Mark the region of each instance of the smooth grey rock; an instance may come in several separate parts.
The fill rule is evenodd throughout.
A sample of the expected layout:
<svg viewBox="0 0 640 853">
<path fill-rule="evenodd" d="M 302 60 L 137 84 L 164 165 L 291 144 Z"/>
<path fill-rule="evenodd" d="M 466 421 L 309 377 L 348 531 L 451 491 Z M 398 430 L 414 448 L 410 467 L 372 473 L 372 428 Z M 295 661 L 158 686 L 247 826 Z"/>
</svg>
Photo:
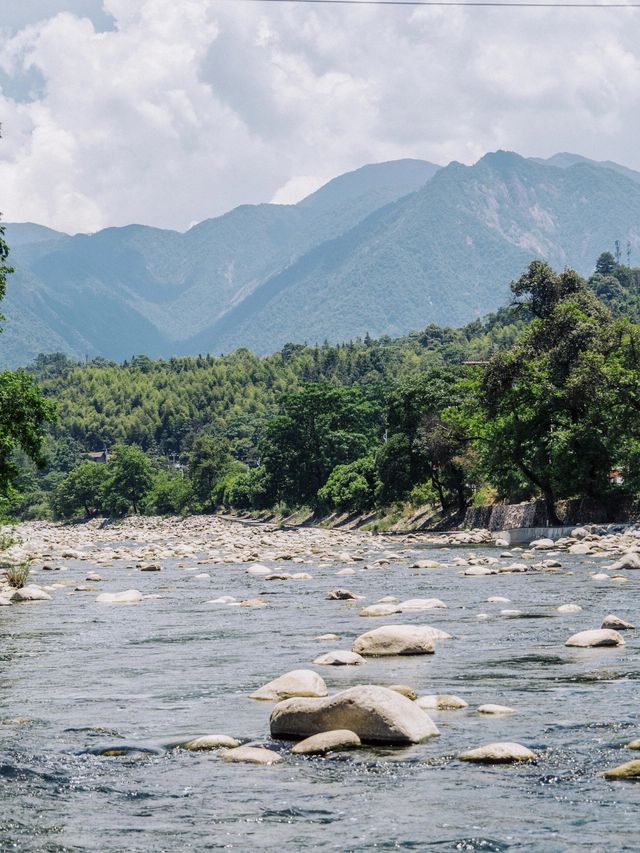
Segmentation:
<svg viewBox="0 0 640 853">
<path fill-rule="evenodd" d="M 436 694 L 432 695 L 419 696 L 416 701 L 419 706 L 425 710 L 456 710 L 463 709 L 468 707 L 468 703 L 464 700 L 454 695 L 446 694 Z"/>
<path fill-rule="evenodd" d="M 143 598 L 141 591 L 131 589 L 117 593 L 101 593 L 96 599 L 96 603 L 102 603 L 129 604 L 141 602 Z"/>
<path fill-rule="evenodd" d="M 317 657 L 313 662 L 316 665 L 339 666 L 343 666 L 360 665 L 366 662 L 362 656 L 354 652 L 346 650 L 336 650 Z"/>
<path fill-rule="evenodd" d="M 226 750 L 222 755 L 222 760 L 229 763 L 247 763 L 259 765 L 269 765 L 279 763 L 283 760 L 278 753 L 268 749 L 260 747 L 242 746 Z"/>
<path fill-rule="evenodd" d="M 323 697 L 327 695 L 327 687 L 321 676 L 311 670 L 301 669 L 288 672 L 266 684 L 251 695 L 252 699 L 268 701 L 278 701 L 291 697 Z"/>
<path fill-rule="evenodd" d="M 527 761 L 535 761 L 537 757 L 536 753 L 532 751 L 520 744 L 512 742 L 495 742 L 474 749 L 468 750 L 459 754 L 458 758 L 463 761 L 492 764 L 513 763 Z"/>
<path fill-rule="evenodd" d="M 363 608 L 358 614 L 362 617 L 382 617 L 397 614 L 401 612 L 399 605 L 393 604 L 379 603 L 377 604 L 373 604 Z"/>
<path fill-rule="evenodd" d="M 586 648 L 591 647 L 616 646 L 624 645 L 625 641 L 618 632 L 610 629 L 594 629 L 580 632 L 573 635 L 565 642 L 565 646 Z"/>
<path fill-rule="evenodd" d="M 617 561 L 610 567 L 612 570 L 633 569 L 640 569 L 640 554 L 632 551 L 631 552 L 627 552 Z"/>
<path fill-rule="evenodd" d="M 331 751 L 360 747 L 361 741 L 357 734 L 349 730 L 342 729 L 323 732 L 305 739 L 297 743 L 291 750 L 293 754 L 302 755 L 324 754 Z"/>
<path fill-rule="evenodd" d="M 477 708 L 477 713 L 487 715 L 508 715 L 517 713 L 516 710 L 508 706 L 488 703 L 482 705 Z"/>
<path fill-rule="evenodd" d="M 421 654 L 431 654 L 435 652 L 434 641 L 444 639 L 451 639 L 450 635 L 440 630 L 429 626 L 409 625 L 391 625 L 378 628 L 361 635 L 353 643 L 352 650 L 364 656 L 408 655 Z"/>
<path fill-rule="evenodd" d="M 44 601 L 51 600 L 52 597 L 45 591 L 34 585 L 27 585 L 14 591 L 10 597 L 11 600 L 17 602 Z"/>
<path fill-rule="evenodd" d="M 447 609 L 447 606 L 444 602 L 437 598 L 414 598 L 399 603 L 398 606 L 402 612 L 419 612 L 434 609 Z"/>
<path fill-rule="evenodd" d="M 640 760 L 633 760 L 610 769 L 602 773 L 605 779 L 610 780 L 640 779 Z"/>
<path fill-rule="evenodd" d="M 556 546 L 553 540 L 549 538 L 541 538 L 531 542 L 529 546 L 530 549 L 539 550 L 549 550 L 555 548 Z"/>
<path fill-rule="evenodd" d="M 629 622 L 626 621 L 614 614 L 610 614 L 605 617 L 601 626 L 602 629 L 611 629 L 619 631 L 622 630 L 631 630 L 635 628 L 635 626 Z"/>
<path fill-rule="evenodd" d="M 359 600 L 362 596 L 357 595 L 349 590 L 340 588 L 330 591 L 326 596 L 326 600 Z"/>
<path fill-rule="evenodd" d="M 404 696 L 412 701 L 416 701 L 417 697 L 416 691 L 411 687 L 407 685 L 401 684 L 394 684 L 392 685 L 388 685 L 388 689 L 398 693 L 399 694 Z"/>
<path fill-rule="evenodd" d="M 226 735 L 212 734 L 197 737 L 186 742 L 180 745 L 180 748 L 191 751 L 204 751 L 222 748 L 233 748 L 240 746 L 240 742 L 234 738 Z"/>
<path fill-rule="evenodd" d="M 309 699 L 295 698 L 286 700 L 273 707 L 270 723 L 272 736 L 284 738 L 305 738 L 324 731 L 338 729 L 347 729 L 356 733 L 363 743 L 405 744 L 420 742 L 439 733 L 431 718 L 413 702 L 405 697 L 387 688 L 371 685 L 352 687 L 333 696 L 322 699 Z"/>
</svg>

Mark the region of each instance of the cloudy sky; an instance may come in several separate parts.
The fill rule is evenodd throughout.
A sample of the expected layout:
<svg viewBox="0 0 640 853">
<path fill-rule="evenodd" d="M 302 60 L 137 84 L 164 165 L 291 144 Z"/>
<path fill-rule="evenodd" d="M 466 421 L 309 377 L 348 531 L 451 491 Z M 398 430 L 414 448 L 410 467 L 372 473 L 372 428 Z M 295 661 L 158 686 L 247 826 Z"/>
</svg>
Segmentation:
<svg viewBox="0 0 640 853">
<path fill-rule="evenodd" d="M 535 157 L 568 150 L 599 159 L 613 159 L 640 170 L 640 39 L 640 10 L 529 10 L 307 5 L 239 0 L 0 0 L 0 207 L 5 221 L 34 221 L 73 233 L 135 222 L 180 229 L 241 204 L 266 201 L 293 202 L 334 176 L 369 162 L 413 156 L 444 164 L 454 159 L 470 164 L 487 151 L 502 147 Z"/>
</svg>

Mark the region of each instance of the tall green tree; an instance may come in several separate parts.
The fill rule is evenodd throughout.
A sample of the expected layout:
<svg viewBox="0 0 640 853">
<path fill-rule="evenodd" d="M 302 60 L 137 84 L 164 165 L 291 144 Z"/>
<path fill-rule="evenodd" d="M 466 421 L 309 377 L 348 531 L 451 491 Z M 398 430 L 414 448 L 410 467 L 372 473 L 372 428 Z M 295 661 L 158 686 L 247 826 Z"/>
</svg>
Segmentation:
<svg viewBox="0 0 640 853">
<path fill-rule="evenodd" d="M 262 445 L 262 462 L 279 498 L 292 503 L 315 505 L 318 493 L 336 466 L 348 464 L 366 455 L 378 442 L 381 429 L 381 413 L 377 407 L 366 399 L 358 387 L 341 388 L 332 386 L 327 383 L 306 384 L 302 390 L 284 395 L 281 402 L 281 413 L 267 424 Z"/>
<path fill-rule="evenodd" d="M 519 301 L 535 318 L 515 347 L 492 358 L 477 386 L 483 422 L 474 424 L 483 437 L 479 444 L 490 479 L 501 489 L 511 491 L 519 480 L 543 495 L 551 524 L 560 524 L 555 505 L 559 498 L 587 496 L 599 502 L 610 515 L 620 494 L 609 476 L 617 461 L 632 419 L 632 401 L 640 399 L 640 363 L 637 336 L 628 324 L 615 321 L 609 311 L 588 291 L 584 281 L 571 269 L 557 275 L 548 265 L 536 261 L 511 288 Z"/>
<path fill-rule="evenodd" d="M 31 377 L 24 371 L 5 371 L 0 374 L 0 496 L 7 497 L 20 471 L 16 459 L 16 452 L 19 448 L 38 466 L 43 466 L 44 460 L 45 426 L 54 420 L 54 408 L 51 402 L 46 400 Z M 6 263 L 9 253 L 9 249 L 4 239 L 4 227 L 0 225 L 0 301 L 5 297 L 7 277 L 14 270 Z M 5 318 L 0 314 L 0 320 Z"/>
<path fill-rule="evenodd" d="M 107 466 L 91 462 L 84 462 L 78 466 L 56 487 L 51 498 L 51 505 L 55 515 L 60 518 L 71 518 L 79 514 L 92 515 L 99 511 L 103 508 L 106 487 L 109 480 L 109 472 Z"/>
<path fill-rule="evenodd" d="M 127 512 L 131 507 L 136 515 L 142 507 L 144 501 L 153 487 L 155 471 L 151 462 L 144 452 L 138 446 L 115 445 L 112 452 L 112 459 L 107 466 L 109 476 L 105 486 L 105 502 L 106 506 L 117 513 Z"/>
<path fill-rule="evenodd" d="M 193 494 L 200 506 L 205 509 L 213 507 L 213 490 L 216 483 L 223 475 L 233 460 L 229 451 L 229 443 L 224 436 L 202 433 L 195 437 L 188 460 L 188 474 L 191 484 Z"/>
</svg>

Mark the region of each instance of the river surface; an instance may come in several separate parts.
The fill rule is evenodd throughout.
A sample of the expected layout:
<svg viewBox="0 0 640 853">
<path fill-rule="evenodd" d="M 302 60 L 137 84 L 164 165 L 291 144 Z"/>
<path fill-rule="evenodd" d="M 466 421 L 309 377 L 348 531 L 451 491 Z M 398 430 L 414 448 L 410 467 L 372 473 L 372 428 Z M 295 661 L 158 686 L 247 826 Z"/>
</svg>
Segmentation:
<svg viewBox="0 0 640 853">
<path fill-rule="evenodd" d="M 0 608 L 0 850 L 29 851 L 337 850 L 636 851 L 640 849 L 640 784 L 605 781 L 596 773 L 640 755 L 621 747 L 640 733 L 640 644 L 637 631 L 626 631 L 624 648 L 573 650 L 563 643 L 575 631 L 597 627 L 610 611 L 637 623 L 640 573 L 628 572 L 629 583 L 595 582 L 588 575 L 604 562 L 561 555 L 562 572 L 460 578 L 454 569 L 412 571 L 407 561 L 336 578 L 337 567 L 294 566 L 311 572 L 313 580 L 270 582 L 246 574 L 244 565 L 197 567 L 212 574 L 207 582 L 169 561 L 159 574 L 99 566 L 101 592 L 135 588 L 164 597 L 129 606 L 99 605 L 92 593 L 57 590 L 53 601 Z M 412 748 L 370 748 L 325 759 L 294 757 L 268 738 L 270 705 L 249 700 L 251 691 L 288 670 L 307 667 L 320 671 L 331 692 L 360 683 L 409 684 L 419 693 L 455 693 L 470 702 L 467 710 L 432 713 L 442 735 Z M 429 624 L 450 631 L 456 639 L 440 642 L 432 656 L 371 659 L 361 667 L 312 667 L 314 657 L 333 648 L 348 649 L 357 634 L 390 623 Z M 223 733 L 285 751 L 285 762 L 269 767 L 223 763 L 217 755 L 169 748 L 172 743 L 205 733 Z M 371 603 L 386 595 L 442 598 L 450 609 L 367 620 L 357 615 L 362 604 L 324 600 L 334 587 L 348 587 Z M 538 765 L 482 767 L 457 761 L 459 751 L 497 740 L 517 741 L 541 753 Z M 262 594 L 269 606 L 258 610 L 205 604 L 223 593 L 245 598 Z M 63 578 L 82 582 L 92 563 L 68 561 L 67 573 L 35 573 L 32 580 L 42 584 Z M 486 701 L 508 704 L 519 712 L 509 717 L 485 718 L 473 710 Z M 554 608 L 570 601 L 583 606 L 582 614 L 560 616 Z M 134 749 L 120 758 L 97 755 L 103 748 L 124 746 Z M 330 631 L 342 636 L 339 643 L 319 643 L 312 638 Z M 490 595 L 508 596 L 512 604 L 486 604 Z M 500 615 L 501 607 L 521 609 L 519 618 Z M 468 553 L 469 547 L 447 551 L 448 558 Z M 424 551 L 424 557 L 444 558 L 443 551 Z"/>
</svg>

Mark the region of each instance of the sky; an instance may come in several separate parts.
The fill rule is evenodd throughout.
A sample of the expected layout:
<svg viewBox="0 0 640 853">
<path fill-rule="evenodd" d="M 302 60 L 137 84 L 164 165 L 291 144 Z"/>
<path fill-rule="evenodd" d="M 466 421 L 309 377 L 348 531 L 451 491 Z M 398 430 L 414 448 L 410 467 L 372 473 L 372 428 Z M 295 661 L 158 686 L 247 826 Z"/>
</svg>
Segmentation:
<svg viewBox="0 0 640 853">
<path fill-rule="evenodd" d="M 320 5 L 229 0 L 0 0 L 0 209 L 6 222 L 32 221 L 73 234 L 136 222 L 180 230 L 245 203 L 293 203 L 333 177 L 368 163 L 411 157 L 444 164 L 454 160 L 469 164 L 498 147 L 534 157 L 569 151 L 598 159 L 610 159 L 640 170 L 640 9 L 513 9 Z"/>
</svg>

